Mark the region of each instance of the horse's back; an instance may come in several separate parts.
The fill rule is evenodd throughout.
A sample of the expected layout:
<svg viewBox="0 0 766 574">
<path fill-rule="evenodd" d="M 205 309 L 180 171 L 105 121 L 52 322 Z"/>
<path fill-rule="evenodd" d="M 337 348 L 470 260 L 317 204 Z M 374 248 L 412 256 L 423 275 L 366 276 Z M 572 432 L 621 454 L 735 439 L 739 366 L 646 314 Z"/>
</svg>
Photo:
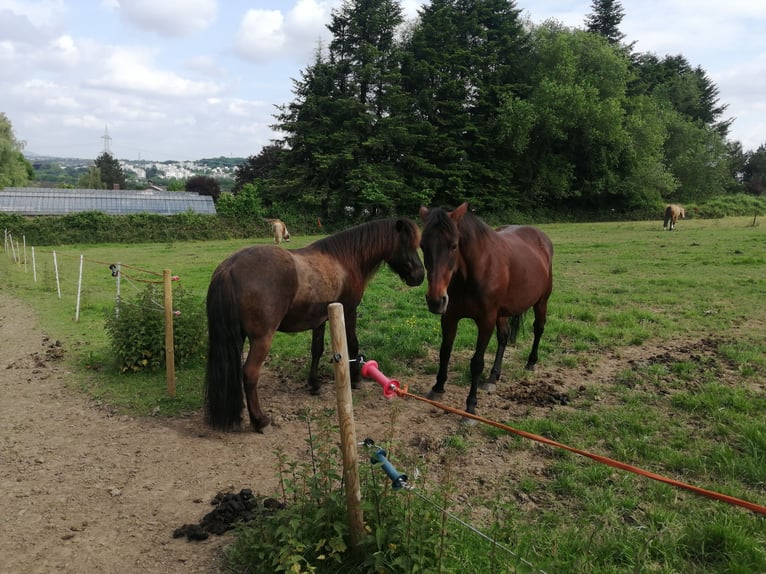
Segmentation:
<svg viewBox="0 0 766 574">
<path fill-rule="evenodd" d="M 523 257 L 525 252 L 530 256 L 536 256 L 541 257 L 550 266 L 553 254 L 553 244 L 549 236 L 539 229 L 533 226 L 523 225 L 508 225 L 497 228 L 497 232 L 514 252 L 513 258 Z"/>
</svg>

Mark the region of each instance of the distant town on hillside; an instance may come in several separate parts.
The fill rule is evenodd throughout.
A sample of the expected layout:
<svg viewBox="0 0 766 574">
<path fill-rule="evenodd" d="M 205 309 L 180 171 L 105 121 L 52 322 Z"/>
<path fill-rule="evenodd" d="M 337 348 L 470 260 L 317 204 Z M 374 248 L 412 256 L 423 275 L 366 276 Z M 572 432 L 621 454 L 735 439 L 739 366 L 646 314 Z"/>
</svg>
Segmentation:
<svg viewBox="0 0 766 574">
<path fill-rule="evenodd" d="M 144 187 L 149 183 L 166 186 L 175 181 L 183 181 L 195 176 L 203 175 L 215 178 L 223 191 L 230 190 L 233 185 L 235 171 L 238 166 L 245 162 L 245 158 L 220 156 L 216 158 L 205 158 L 193 161 L 174 161 L 129 160 L 117 159 L 125 175 L 130 188 L 139 189 Z M 80 177 L 92 167 L 95 159 L 50 157 L 31 153 L 24 154 L 35 170 L 35 181 L 30 183 L 40 187 L 73 187 Z"/>
</svg>

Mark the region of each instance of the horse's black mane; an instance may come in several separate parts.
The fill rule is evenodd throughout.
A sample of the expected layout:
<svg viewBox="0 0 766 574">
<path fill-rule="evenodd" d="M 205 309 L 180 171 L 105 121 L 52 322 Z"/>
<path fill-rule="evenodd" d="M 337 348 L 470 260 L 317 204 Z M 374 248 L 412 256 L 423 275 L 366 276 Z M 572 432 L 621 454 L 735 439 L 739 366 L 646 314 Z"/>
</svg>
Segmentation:
<svg viewBox="0 0 766 574">
<path fill-rule="evenodd" d="M 468 240 L 488 234 L 492 229 L 485 222 L 475 215 L 468 209 L 459 222 L 459 233 L 461 237 Z M 431 229 L 435 229 L 447 233 L 452 233 L 454 224 L 448 213 L 452 208 L 443 207 L 434 208 L 429 211 L 428 219 L 424 227 L 424 233 Z"/>
<path fill-rule="evenodd" d="M 359 259 L 359 249 L 363 246 L 366 254 L 380 262 L 380 254 L 390 252 L 397 235 L 396 225 L 398 221 L 404 222 L 413 239 L 417 233 L 415 224 L 411 220 L 403 218 L 390 218 L 386 219 L 376 220 L 343 230 L 319 240 L 309 246 L 328 254 L 339 260 L 350 261 Z"/>
</svg>

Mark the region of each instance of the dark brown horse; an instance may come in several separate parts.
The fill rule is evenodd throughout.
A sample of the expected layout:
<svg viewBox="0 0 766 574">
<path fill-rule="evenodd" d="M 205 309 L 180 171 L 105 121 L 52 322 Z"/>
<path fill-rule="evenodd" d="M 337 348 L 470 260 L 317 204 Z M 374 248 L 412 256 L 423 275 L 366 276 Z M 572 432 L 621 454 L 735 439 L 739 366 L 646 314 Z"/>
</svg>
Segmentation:
<svg viewBox="0 0 766 574">
<path fill-rule="evenodd" d="M 319 393 L 318 363 L 324 348 L 324 336 L 329 304 L 335 302 L 343 304 L 349 355 L 356 358 L 359 346 L 356 334 L 357 309 L 367 284 L 384 261 L 409 286 L 421 285 L 425 272 L 418 253 L 420 233 L 414 222 L 407 219 L 385 219 L 357 226 L 319 240 L 303 248 L 290 250 L 273 245 L 254 246 L 242 249 L 225 259 L 213 273 L 207 296 L 207 311 L 209 336 L 205 394 L 206 421 L 215 428 L 228 432 L 242 423 L 243 388 L 252 428 L 264 432 L 271 422 L 261 410 L 257 395 L 258 378 L 276 332 L 297 332 L 312 330 L 311 364 L 308 383 L 313 394 Z M 360 365 L 352 361 L 350 370 L 353 383 L 358 383 Z M 241 357 L 245 338 L 250 342 L 249 352 L 243 366 Z"/>
<path fill-rule="evenodd" d="M 676 223 L 679 218 L 684 219 L 685 217 L 685 210 L 682 206 L 675 204 L 670 204 L 666 206 L 664 217 L 663 229 L 671 231 L 675 229 Z"/>
<path fill-rule="evenodd" d="M 532 369 L 538 359 L 538 348 L 546 321 L 548 300 L 552 291 L 552 265 L 553 247 L 549 238 L 538 229 L 528 226 L 506 226 L 494 230 L 468 211 L 467 202 L 450 212 L 444 208 L 419 209 L 424 225 L 421 242 L 428 282 L 426 299 L 430 312 L 441 315 L 442 338 L 437 379 L 428 397 L 437 398 L 442 397 L 450 358 L 459 320 L 469 317 L 476 323 L 478 330 L 475 352 L 470 362 L 471 386 L 466 403 L 467 412 L 475 414 L 479 383 L 484 367 L 484 355 L 494 329 L 497 329 L 497 351 L 489 378 L 482 388 L 493 391 L 500 376 L 503 356 L 507 343 L 514 344 L 523 314 L 530 308 L 534 309 L 534 342 L 525 367 Z"/>
</svg>

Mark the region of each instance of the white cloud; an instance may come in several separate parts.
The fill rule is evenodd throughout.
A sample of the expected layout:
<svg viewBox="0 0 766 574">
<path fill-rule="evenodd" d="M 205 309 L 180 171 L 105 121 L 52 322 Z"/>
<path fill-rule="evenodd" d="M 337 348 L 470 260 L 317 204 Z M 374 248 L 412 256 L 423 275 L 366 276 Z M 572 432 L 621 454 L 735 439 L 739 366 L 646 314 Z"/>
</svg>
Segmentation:
<svg viewBox="0 0 766 574">
<path fill-rule="evenodd" d="M 264 63 L 277 58 L 288 58 L 301 62 L 311 57 L 321 40 L 331 37 L 325 25 L 329 22 L 331 10 L 340 2 L 318 2 L 314 0 L 299 0 L 289 11 L 273 10 L 249 10 L 242 20 L 236 38 L 236 52 L 244 59 L 259 63 Z"/>
<path fill-rule="evenodd" d="M 102 74 L 87 81 L 87 85 L 96 88 L 149 95 L 160 97 L 183 97 L 206 96 L 214 95 L 220 91 L 220 87 L 216 84 L 208 82 L 198 82 L 185 79 L 174 72 L 157 69 L 152 64 L 152 54 L 150 50 L 144 49 L 134 49 L 122 47 L 114 47 L 101 63 L 103 67 Z"/>
<path fill-rule="evenodd" d="M 208 76 L 218 78 L 225 76 L 225 71 L 219 64 L 216 59 L 210 56 L 201 55 L 193 57 L 187 60 L 185 66 L 187 69 L 199 72 Z"/>
<path fill-rule="evenodd" d="M 207 28 L 215 21 L 217 14 L 217 2 L 213 0 L 118 0 L 119 12 L 124 19 L 133 24 L 161 34 L 175 37 L 186 36 L 199 32 Z"/>
<path fill-rule="evenodd" d="M 264 62 L 280 54 L 283 50 L 287 39 L 284 29 L 284 17 L 281 11 L 275 10 L 248 10 L 243 19 L 236 37 L 236 45 L 237 53 L 246 59 L 258 62 Z"/>
<path fill-rule="evenodd" d="M 61 16 L 67 13 L 68 9 L 66 3 L 62 0 L 24 1 L 21 0 L 0 0 L 0 15 L 4 12 L 9 12 L 15 15 L 25 17 L 33 26 L 46 27 L 52 27 L 57 23 Z M 3 20 L 8 16 L 4 15 Z"/>
</svg>

